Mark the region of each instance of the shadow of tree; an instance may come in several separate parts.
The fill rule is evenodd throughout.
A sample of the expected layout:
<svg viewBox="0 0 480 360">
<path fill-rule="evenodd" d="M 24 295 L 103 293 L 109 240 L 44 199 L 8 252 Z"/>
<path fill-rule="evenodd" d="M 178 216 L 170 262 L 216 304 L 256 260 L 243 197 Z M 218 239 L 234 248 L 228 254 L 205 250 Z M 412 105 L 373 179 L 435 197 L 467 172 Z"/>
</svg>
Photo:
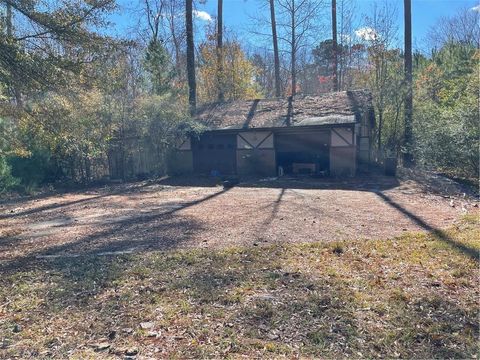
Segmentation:
<svg viewBox="0 0 480 360">
<path fill-rule="evenodd" d="M 7 270 L 38 257 L 75 253 L 79 255 L 118 252 L 126 251 L 161 250 L 174 249 L 180 244 L 188 241 L 189 234 L 201 231 L 202 225 L 198 221 L 176 215 L 177 211 L 197 205 L 223 194 L 230 189 L 224 189 L 200 199 L 188 202 L 171 202 L 163 205 L 171 206 L 172 210 L 158 209 L 153 209 L 146 213 L 137 213 L 109 221 L 105 224 L 98 224 L 98 230 L 69 242 L 44 248 L 0 264 L 0 269 Z M 246 182 L 241 186 L 254 187 L 268 187 L 281 189 L 277 199 L 271 203 L 271 214 L 266 216 L 261 225 L 256 231 L 261 234 L 267 229 L 276 217 L 284 195 L 288 189 L 297 195 L 296 189 L 342 189 L 356 191 L 372 192 L 381 198 L 384 202 L 427 231 L 431 232 L 447 243 L 478 261 L 479 253 L 473 249 L 463 244 L 457 244 L 445 232 L 430 225 L 415 214 L 396 203 L 382 191 L 399 185 L 395 178 L 384 177 L 374 178 L 369 177 L 337 181 L 329 179 L 287 179 L 276 181 L 262 181 Z M 149 188 L 145 183 L 139 186 L 135 186 L 67 203 L 48 205 L 12 215 L 18 216 L 30 214 L 90 201 L 119 194 L 132 193 L 140 191 L 155 192 L 164 190 L 163 186 L 168 184 L 172 181 L 178 185 L 182 178 L 170 179 L 166 178 L 155 184 L 153 188 Z M 8 234 L 0 238 L 0 247 L 13 246 L 22 239 L 15 239 L 15 235 Z M 26 237 L 23 241 L 32 240 Z M 196 180 L 188 177 L 189 181 Z M 302 204 L 308 207 L 307 203 Z"/>
<path fill-rule="evenodd" d="M 25 216 L 46 211 L 58 209 L 79 204 L 91 202 L 95 200 L 116 196 L 117 195 L 134 193 L 140 191 L 141 189 L 153 185 L 149 182 L 144 182 L 139 185 L 137 184 L 130 184 L 119 186 L 113 190 L 107 189 L 100 189 L 102 193 L 85 198 L 73 201 L 59 202 L 61 203 L 55 202 L 55 203 L 33 208 L 23 211 L 0 214 L 0 220 Z M 19 199 L 24 201 L 28 199 L 28 201 L 47 198 L 56 194 L 48 194 L 46 195 L 42 195 L 30 197 L 26 199 Z M 9 205 L 15 204 L 18 200 L 14 201 L 10 201 Z"/>
<path fill-rule="evenodd" d="M 333 189 L 344 190 L 367 191 L 379 191 L 391 189 L 396 187 L 400 184 L 397 178 L 378 175 L 374 175 L 364 176 L 360 175 L 353 178 L 317 178 L 306 176 L 274 178 L 242 177 L 241 181 L 236 187 L 295 189 Z M 198 187 L 213 187 L 218 186 L 219 179 L 201 176 L 179 176 L 162 179 L 159 183 L 160 185 L 187 187 L 191 186 Z"/>
<path fill-rule="evenodd" d="M 368 357 L 465 358 L 474 355 L 475 351 L 470 343 L 478 339 L 477 308 L 466 308 L 460 302 L 444 297 L 445 293 L 435 288 L 421 289 L 407 297 L 395 293 L 395 282 L 388 290 L 382 281 L 376 282 L 379 268 L 371 267 L 372 257 L 379 262 L 385 258 L 369 250 L 356 250 L 365 265 L 361 271 L 354 271 L 350 258 L 334 254 L 329 245 L 258 247 L 242 249 L 175 251 L 180 244 L 188 243 L 193 233 L 205 230 L 204 225 L 196 219 L 178 214 L 180 210 L 202 204 L 230 190 L 224 189 L 199 199 L 187 202 L 170 202 L 171 210 L 155 209 L 147 213 L 137 213 L 100 226 L 98 230 L 67 243 L 48 247 L 11 260 L 0 265 L 2 276 L 0 283 L 5 290 L 0 292 L 0 314 L 3 306 L 29 327 L 56 326 L 51 318 L 64 318 L 71 322 L 79 322 L 77 330 L 87 338 L 101 338 L 119 326 L 137 328 L 140 321 L 155 317 L 159 308 L 162 313 L 160 325 L 165 333 L 176 341 L 169 355 L 180 357 L 211 357 L 232 352 L 254 357 L 300 354 L 327 357 Z M 279 188 L 278 197 L 263 210 L 271 209 L 260 227 L 269 227 L 277 216 L 286 192 L 296 189 L 338 189 L 373 192 L 384 202 L 452 248 L 451 256 L 461 260 L 470 259 L 478 264 L 478 251 L 457 241 L 447 233 L 430 225 L 420 217 L 396 202 L 382 191 L 398 186 L 398 182 L 393 178 L 359 179 L 345 181 L 309 179 L 276 181 L 247 181 L 239 186 Z M 16 214 L 22 216 L 111 196 L 115 193 L 107 193 L 68 203 L 51 205 Z M 75 350 L 78 345 L 77 336 L 58 344 L 58 351 L 65 353 Z M 97 256 L 106 253 L 127 251 L 133 248 L 139 249 L 139 254 L 129 255 Z M 10 316 L 0 327 L 10 338 L 16 338 L 10 327 Z M 129 339 L 144 345 L 146 340 L 139 329 Z M 380 300 L 373 306 L 366 306 L 365 298 Z M 174 184 L 173 179 L 159 181 L 158 186 Z M 72 254 L 79 257 L 35 258 Z M 389 266 L 399 271 L 399 263 L 392 260 Z M 174 339 L 180 333 L 187 334 L 181 339 Z M 421 280 L 414 277 L 415 286 Z M 124 190 L 133 193 L 139 189 Z M 341 269 L 349 271 L 339 275 Z"/>
<path fill-rule="evenodd" d="M 0 270 L 7 271 L 20 267 L 37 258 L 67 255 L 81 256 L 95 254 L 100 254 L 130 251 L 161 250 L 171 250 L 188 241 L 191 234 L 202 230 L 201 224 L 196 220 L 175 214 L 179 211 L 200 204 L 223 194 L 231 189 L 224 189 L 196 200 L 178 203 L 172 209 L 165 211 L 152 210 L 148 213 L 139 213 L 101 225 L 100 230 L 80 237 L 72 241 L 38 250 L 17 258 L 10 259 L 0 265 Z"/>
<path fill-rule="evenodd" d="M 277 198 L 272 204 L 271 207 L 272 208 L 270 213 L 266 219 L 262 222 L 261 227 L 259 230 L 260 234 L 264 232 L 267 228 L 269 228 L 271 224 L 276 217 L 277 215 L 282 202 L 282 200 L 286 190 L 285 188 L 281 188 Z M 270 205 L 268 205 L 264 208 L 266 209 L 270 207 Z"/>
<path fill-rule="evenodd" d="M 162 314 L 157 322 L 164 335 L 153 344 L 167 348 L 165 356 L 211 357 L 215 354 L 254 356 L 318 356 L 330 358 L 342 357 L 467 358 L 476 351 L 472 346 L 478 333 L 475 308 L 467 309 L 442 296 L 442 292 L 434 289 L 428 295 L 421 291 L 405 297 L 394 288 L 385 289 L 383 284 L 369 281 L 375 275 L 375 269 L 359 274 L 338 274 L 334 270 L 350 269 L 351 258 L 333 255 L 330 247 L 309 246 L 293 249 L 277 247 L 222 251 L 186 251 L 145 256 L 86 257 L 81 259 L 54 259 L 40 264 L 41 275 L 36 281 L 49 284 L 36 290 L 44 300 L 40 308 L 30 315 L 49 314 L 58 317 L 78 317 L 86 320 L 75 329 L 95 339 L 103 337 L 113 330 L 119 331 L 119 327 L 132 327 L 135 332 L 110 343 L 122 343 L 124 337 L 146 348 L 152 345 L 139 329 L 139 322 L 157 318 L 159 308 Z M 310 272 L 315 259 L 331 264 L 332 270 Z M 74 338 L 62 341 L 61 352 L 72 351 L 79 345 Z M 374 298 L 377 302 L 366 307 L 365 298 Z M 368 281 L 371 287 L 358 287 L 359 282 Z M 162 342 L 170 336 L 176 339 L 174 343 Z M 30 269 L 26 274 L 27 281 L 33 280 Z M 465 338 L 459 337 L 456 333 L 461 332 Z"/>
<path fill-rule="evenodd" d="M 184 276 L 172 282 L 168 290 L 183 291 L 195 306 L 201 306 L 204 312 L 207 307 L 226 307 L 221 319 L 232 327 L 235 334 L 240 334 L 248 340 L 260 342 L 262 349 L 269 348 L 274 354 L 286 351 L 284 345 L 302 347 L 301 353 L 331 357 L 345 356 L 392 357 L 440 358 L 462 358 L 469 351 L 458 337 L 449 335 L 461 328 L 474 337 L 479 332 L 474 308 L 466 310 L 454 302 L 437 295 L 427 296 L 420 292 L 408 300 L 397 295 L 396 289 L 386 293 L 383 285 L 379 283 L 371 288 L 360 289 L 355 285 L 359 280 L 346 274 L 342 277 L 331 273 L 318 273 L 314 276 L 303 270 L 292 271 L 292 265 L 286 259 L 284 250 L 280 247 L 273 250 L 243 251 L 214 256 L 208 263 L 208 271 L 203 267 L 202 260 L 190 264 Z M 383 301 L 383 306 L 365 309 L 364 299 L 367 295 Z M 374 273 L 366 272 L 360 280 L 368 280 Z M 340 267 L 347 266 L 348 258 L 342 261 L 340 256 Z"/>
<path fill-rule="evenodd" d="M 434 227 L 430 225 L 420 218 L 420 217 L 409 211 L 397 203 L 389 196 L 381 192 L 376 192 L 376 195 L 382 199 L 386 203 L 400 212 L 410 219 L 415 223 L 425 230 L 433 234 L 439 239 L 445 243 L 449 245 L 454 249 L 466 255 L 472 259 L 478 262 L 480 261 L 480 253 L 475 249 L 463 244 L 457 242 L 444 231 L 440 229 Z"/>
</svg>

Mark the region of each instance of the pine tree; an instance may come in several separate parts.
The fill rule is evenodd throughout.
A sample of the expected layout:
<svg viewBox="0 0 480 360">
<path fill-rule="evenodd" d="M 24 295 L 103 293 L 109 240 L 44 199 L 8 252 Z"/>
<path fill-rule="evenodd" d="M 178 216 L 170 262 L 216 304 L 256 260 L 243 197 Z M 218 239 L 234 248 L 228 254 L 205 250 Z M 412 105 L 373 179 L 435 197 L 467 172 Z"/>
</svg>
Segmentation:
<svg viewBox="0 0 480 360">
<path fill-rule="evenodd" d="M 174 75 L 170 61 L 172 61 L 162 42 L 155 39 L 149 43 L 146 52 L 144 64 L 145 69 L 150 76 L 149 78 L 152 88 L 152 92 L 157 95 L 163 95 L 171 89 L 171 80 L 173 79 Z"/>
</svg>

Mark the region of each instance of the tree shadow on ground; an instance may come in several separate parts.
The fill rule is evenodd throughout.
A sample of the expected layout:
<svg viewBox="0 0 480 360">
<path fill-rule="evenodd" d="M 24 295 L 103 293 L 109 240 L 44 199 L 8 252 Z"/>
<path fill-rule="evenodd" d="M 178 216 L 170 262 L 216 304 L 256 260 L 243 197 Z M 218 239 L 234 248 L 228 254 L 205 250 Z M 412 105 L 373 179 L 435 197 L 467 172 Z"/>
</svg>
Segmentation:
<svg viewBox="0 0 480 360">
<path fill-rule="evenodd" d="M 230 189 L 224 189 L 203 198 L 188 202 L 171 203 L 173 210 L 152 210 L 148 213 L 139 213 L 99 225 L 99 230 L 78 238 L 71 242 L 51 246 L 0 264 L 0 269 L 11 269 L 38 257 L 52 256 L 73 253 L 81 255 L 90 254 L 152 250 L 161 250 L 174 249 L 180 244 L 188 242 L 189 233 L 202 231 L 202 225 L 197 221 L 176 215 L 177 211 L 200 204 L 224 193 Z M 247 180 L 239 186 L 279 188 L 280 192 L 277 199 L 271 203 L 271 211 L 258 230 L 259 234 L 266 230 L 276 217 L 284 195 L 287 190 L 304 189 L 343 189 L 347 190 L 371 192 L 380 197 L 383 201 L 419 226 L 473 259 L 478 261 L 479 253 L 466 245 L 456 243 L 447 233 L 428 224 L 418 216 L 400 205 L 381 191 L 398 186 L 398 182 L 395 178 L 380 176 L 339 180 L 303 178 L 259 181 L 258 179 Z M 187 177 L 185 178 L 167 178 L 155 183 L 143 183 L 137 186 L 131 186 L 91 197 L 71 202 L 49 205 L 13 215 L 18 216 L 30 214 L 90 201 L 119 194 L 131 194 L 141 191 L 155 192 L 164 191 L 174 184 L 184 184 L 186 179 L 190 182 L 201 182 L 206 179 Z M 22 239 L 15 239 L 15 235 L 9 234 L 0 237 L 0 247 L 15 246 Z M 270 206 L 263 208 L 265 212 L 269 211 Z M 27 237 L 22 241 L 33 241 Z"/>
<path fill-rule="evenodd" d="M 273 203 L 273 205 L 271 211 L 269 215 L 263 222 L 261 226 L 260 233 L 262 233 L 265 229 L 269 228 L 271 224 L 277 216 L 280 207 L 282 202 L 282 200 L 286 190 L 285 188 L 281 188 L 277 198 Z"/>
<path fill-rule="evenodd" d="M 152 186 L 152 182 L 141 182 L 143 183 L 125 184 L 111 188 L 95 188 L 97 192 L 88 197 L 83 199 L 50 204 L 38 207 L 34 207 L 30 209 L 22 211 L 0 214 L 0 220 L 26 216 L 42 212 L 43 211 L 48 211 L 90 202 L 101 199 L 111 197 L 118 195 L 124 195 L 136 193 L 142 190 L 142 188 Z M 58 194 L 50 194 L 46 195 L 42 195 L 8 201 L 8 205 L 13 205 L 23 201 L 28 201 L 47 198 L 53 196 L 60 195 Z M 86 194 L 82 191 L 78 191 L 74 192 L 63 192 L 59 194 Z"/>
<path fill-rule="evenodd" d="M 399 181 L 394 177 L 390 177 L 379 175 L 365 175 L 351 178 L 331 178 L 327 177 L 323 178 L 308 176 L 286 176 L 281 178 L 273 177 L 262 178 L 254 177 L 242 177 L 236 187 L 267 188 L 304 189 L 320 190 L 323 189 L 342 190 L 365 191 L 382 191 L 394 188 L 400 185 Z M 176 177 L 170 177 L 163 179 L 158 183 L 162 185 L 185 187 L 213 187 L 218 186 L 222 179 L 204 176 L 178 176 Z"/>
<path fill-rule="evenodd" d="M 192 233 L 205 230 L 202 223 L 178 214 L 179 210 L 202 204 L 228 191 L 224 189 L 194 201 L 178 203 L 178 207 L 165 211 L 154 210 L 119 219 L 103 226 L 95 233 L 83 236 L 70 243 L 53 246 L 10 261 L 0 266 L 6 288 L 17 281 L 20 285 L 9 289 L 8 293 L 20 291 L 20 310 L 10 310 L 22 314 L 28 327 L 34 319 L 38 325 L 57 317 L 79 321 L 79 329 L 92 338 L 103 337 L 116 327 L 138 327 L 139 322 L 153 317 L 157 308 L 163 310 L 161 330 L 173 337 L 181 331 L 190 335 L 178 340 L 172 353 L 178 357 L 215 355 L 213 348 L 218 347 L 226 353 L 241 353 L 249 346 L 256 349 L 255 355 L 291 355 L 297 353 L 329 357 L 351 356 L 386 357 L 447 358 L 464 358 L 472 356 L 475 350 L 452 332 L 460 332 L 470 339 L 479 337 L 475 311 L 464 308 L 450 299 L 442 298 L 442 292 L 428 288 L 433 297 L 421 291 L 410 298 L 383 294 L 384 286 L 371 281 L 379 274 L 372 270 L 336 275 L 339 265 L 349 269 L 350 261 L 340 254 L 332 259 L 332 245 L 325 245 L 326 253 L 316 244 L 297 251 L 305 252 L 291 259 L 286 256 L 287 251 L 284 247 L 177 252 L 171 251 L 190 240 Z M 341 181 L 310 179 L 275 181 L 247 181 L 239 186 L 279 188 L 278 196 L 264 211 L 272 210 L 262 225 L 268 228 L 277 215 L 286 191 L 294 189 L 341 189 L 374 192 L 386 203 L 454 249 L 456 253 L 478 262 L 478 252 L 454 239 L 445 232 L 435 228 L 381 191 L 399 186 L 394 178 L 378 179 L 367 178 Z M 65 353 L 76 349 L 78 342 L 76 334 L 74 340 L 59 342 L 59 349 Z M 379 296 L 383 306 L 366 307 L 362 299 L 366 292 L 371 297 Z M 135 247 L 140 254 L 103 256 L 98 254 L 126 251 Z M 72 252 L 81 256 L 37 259 L 38 256 L 63 255 Z M 324 256 L 333 261 L 325 268 L 315 268 Z M 172 183 L 167 179 L 159 182 L 155 192 Z M 308 265 L 300 269 L 302 261 L 309 256 L 313 257 Z M 22 282 L 31 282 L 33 289 L 28 292 Z M 364 260 L 369 267 L 372 255 L 369 251 Z M 42 299 L 29 305 L 29 297 Z M 365 289 L 364 283 L 374 284 L 372 289 Z M 212 322 L 221 323 L 221 328 L 212 327 Z M 135 335 L 134 341 L 143 341 L 141 335 Z M 108 198 L 112 192 L 95 196 Z M 178 317 L 186 322 L 178 326 Z"/>
<path fill-rule="evenodd" d="M 442 292 L 433 288 L 430 295 L 419 292 L 404 298 L 394 287 L 386 290 L 384 284 L 370 280 L 378 275 L 373 269 L 366 272 L 341 274 L 342 269 L 355 270 L 350 267 L 351 258 L 333 254 L 331 246 L 310 246 L 293 250 L 277 247 L 224 251 L 194 251 L 156 254 L 145 257 L 141 255 L 106 257 L 90 256 L 80 259 L 60 258 L 38 263 L 36 280 L 31 270 L 23 269 L 25 278 L 17 281 L 34 281 L 44 285 L 33 291 L 34 295 L 43 299 L 41 305 L 31 310 L 29 319 L 25 320 L 25 327 L 33 326 L 29 321 L 55 328 L 54 318 L 83 319 L 74 330 L 80 335 L 95 340 L 126 327 L 133 327 L 133 333 L 111 340 L 112 345 L 128 340 L 146 348 L 151 344 L 165 348 L 167 357 L 212 357 L 216 354 L 260 357 L 271 356 L 318 356 L 330 358 L 342 357 L 467 358 L 475 353 L 474 343 L 478 332 L 475 309 L 468 310 L 441 296 Z M 139 328 L 140 321 L 152 320 L 163 335 L 153 343 Z M 58 340 L 60 352 L 78 350 L 78 335 L 69 339 Z M 318 263 L 316 258 L 326 263 L 331 262 L 331 270 L 311 273 L 311 267 Z M 366 306 L 365 299 L 370 297 L 376 301 Z M 458 336 L 454 332 L 461 332 L 471 343 Z M 175 338 L 173 345 L 165 340 L 170 337 Z M 359 287 L 364 281 L 371 287 Z M 366 265 L 373 259 L 364 257 Z M 29 311 L 26 307 L 20 313 Z"/>
<path fill-rule="evenodd" d="M 444 230 L 436 228 L 430 225 L 423 220 L 418 216 L 410 211 L 409 211 L 396 202 L 389 196 L 381 192 L 376 192 L 376 195 L 382 199 L 386 203 L 407 217 L 420 227 L 432 234 L 440 240 L 450 246 L 455 250 L 460 252 L 467 256 L 473 260 L 480 262 L 480 255 L 479 251 L 473 248 L 463 244 L 457 242 L 450 236 Z"/>
<path fill-rule="evenodd" d="M 419 168 L 413 169 L 402 168 L 399 175 L 403 178 L 414 181 L 424 188 L 425 190 L 442 196 L 449 197 L 467 196 L 478 200 L 479 195 L 478 182 L 472 183 L 463 179 L 456 179 L 449 176 L 450 175 L 424 170 Z"/>
<path fill-rule="evenodd" d="M 254 342 L 259 341 L 261 347 L 279 355 L 284 354 L 287 346 L 301 348 L 300 353 L 331 357 L 345 356 L 394 357 L 398 356 L 424 358 L 464 358 L 467 351 L 460 340 L 449 334 L 462 328 L 471 331 L 470 335 L 478 334 L 474 309 L 467 311 L 455 303 L 437 296 L 430 297 L 421 294 L 409 300 L 393 296 L 385 298 L 385 306 L 377 309 L 366 309 L 356 287 L 353 278 L 334 276 L 328 273 L 313 277 L 301 271 L 292 272 L 290 267 L 281 262 L 283 255 L 280 248 L 278 253 L 269 256 L 244 254 L 239 256 L 233 255 L 234 261 L 218 257 L 208 266 L 209 271 L 191 264 L 189 273 L 169 286 L 175 291 L 184 291 L 193 302 L 203 308 L 225 306 L 224 322 L 230 323 L 234 332 Z M 385 292 L 384 288 L 379 283 L 378 292 Z M 241 263 L 240 267 L 232 268 L 232 263 Z M 364 280 L 376 274 L 366 273 Z M 371 297 L 376 289 L 367 289 Z"/>
<path fill-rule="evenodd" d="M 153 210 L 147 213 L 139 213 L 104 224 L 99 226 L 100 230 L 77 238 L 73 241 L 40 249 L 20 257 L 12 259 L 0 264 L 0 271 L 10 271 L 23 266 L 40 258 L 44 258 L 61 256 L 72 257 L 91 255 L 106 255 L 118 252 L 139 252 L 149 250 L 171 250 L 187 242 L 192 234 L 204 230 L 201 223 L 196 220 L 176 214 L 178 211 L 201 204 L 225 193 L 230 189 L 224 189 L 199 199 L 187 202 L 181 202 L 171 209 L 164 211 Z M 3 238 L 4 245 L 0 241 L 0 247 L 7 245 Z M 9 238 L 8 247 L 13 239 Z"/>
</svg>

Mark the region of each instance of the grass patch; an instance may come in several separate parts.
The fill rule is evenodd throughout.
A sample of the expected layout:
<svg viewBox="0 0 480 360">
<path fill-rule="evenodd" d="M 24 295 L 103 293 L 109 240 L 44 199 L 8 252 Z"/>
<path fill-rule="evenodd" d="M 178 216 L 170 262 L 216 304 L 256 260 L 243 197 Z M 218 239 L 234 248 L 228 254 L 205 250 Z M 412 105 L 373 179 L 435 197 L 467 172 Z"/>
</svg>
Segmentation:
<svg viewBox="0 0 480 360">
<path fill-rule="evenodd" d="M 477 354 L 478 324 L 478 260 L 466 253 L 465 248 L 478 253 L 480 234 L 478 218 L 469 216 L 460 224 L 440 236 L 432 234 L 406 234 L 399 238 L 386 240 L 304 244 L 220 250 L 191 250 L 166 253 L 154 252 L 126 256 L 74 258 L 40 261 L 2 275 L 0 282 L 0 358 L 113 358 L 136 352 L 143 357 L 270 357 L 299 355 L 331 358 L 340 357 L 471 358 Z"/>
</svg>

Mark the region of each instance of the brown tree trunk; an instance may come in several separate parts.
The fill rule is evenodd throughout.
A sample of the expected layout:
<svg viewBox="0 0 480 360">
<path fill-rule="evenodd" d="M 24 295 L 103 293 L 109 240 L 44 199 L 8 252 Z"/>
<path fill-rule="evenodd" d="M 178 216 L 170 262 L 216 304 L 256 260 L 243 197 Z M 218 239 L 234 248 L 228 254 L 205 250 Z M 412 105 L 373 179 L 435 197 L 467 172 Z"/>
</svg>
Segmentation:
<svg viewBox="0 0 480 360">
<path fill-rule="evenodd" d="M 281 97 L 281 89 L 280 70 L 279 55 L 278 42 L 276 26 L 275 9 L 274 4 L 274 0 L 269 0 L 270 4 L 270 8 L 271 22 L 273 43 L 274 55 L 274 61 L 275 83 L 275 95 L 277 98 Z"/>
<path fill-rule="evenodd" d="M 11 40 L 13 39 L 13 19 L 12 6 L 8 1 L 6 4 L 6 28 L 7 38 Z M 15 98 L 16 104 L 19 108 L 23 106 L 23 102 L 22 95 L 20 89 L 18 85 L 20 82 L 16 70 L 13 75 L 13 90 Z"/>
<path fill-rule="evenodd" d="M 187 53 L 187 71 L 189 91 L 189 99 L 190 111 L 191 115 L 194 115 L 196 111 L 196 89 L 195 66 L 194 41 L 193 32 L 193 0 L 186 0 L 186 31 Z"/>
<path fill-rule="evenodd" d="M 378 118 L 378 135 L 377 142 L 378 156 L 381 156 L 381 151 L 382 147 L 381 143 L 382 139 L 381 140 L 382 136 L 383 118 L 383 111 L 379 111 Z"/>
<path fill-rule="evenodd" d="M 405 167 L 413 166 L 412 143 L 413 138 L 412 131 L 413 105 L 412 74 L 412 33 L 411 10 L 411 0 L 404 0 L 404 25 L 405 29 L 404 36 L 404 41 L 405 47 L 404 54 L 405 60 L 404 64 L 405 68 L 405 83 L 406 87 L 404 121 L 405 128 L 404 139 L 404 151 L 403 158 Z"/>
<path fill-rule="evenodd" d="M 218 4 L 217 13 L 218 11 L 217 18 L 217 66 L 218 88 L 218 101 L 223 103 L 225 99 L 224 96 L 224 92 L 223 69 L 223 0 L 218 0 L 217 6 Z"/>
<path fill-rule="evenodd" d="M 296 93 L 296 54 L 295 21 L 295 0 L 292 0 L 291 26 L 291 92 L 292 100 Z"/>
<path fill-rule="evenodd" d="M 178 40 L 175 28 L 175 20 L 174 22 L 175 16 L 175 2 L 172 2 L 170 5 L 169 23 L 170 31 L 172 36 L 172 40 L 175 48 L 175 67 L 177 74 L 177 75 L 181 76 L 180 59 L 180 47 L 179 40 Z"/>
<path fill-rule="evenodd" d="M 338 66 L 337 45 L 337 28 L 336 5 L 336 0 L 332 0 L 332 5 L 331 3 L 332 11 L 332 39 L 333 71 L 333 91 L 338 91 L 338 85 L 337 70 Z"/>
<path fill-rule="evenodd" d="M 6 25 L 7 37 L 11 37 L 13 36 L 12 13 L 12 7 L 10 3 L 8 1 L 6 4 Z"/>
</svg>

